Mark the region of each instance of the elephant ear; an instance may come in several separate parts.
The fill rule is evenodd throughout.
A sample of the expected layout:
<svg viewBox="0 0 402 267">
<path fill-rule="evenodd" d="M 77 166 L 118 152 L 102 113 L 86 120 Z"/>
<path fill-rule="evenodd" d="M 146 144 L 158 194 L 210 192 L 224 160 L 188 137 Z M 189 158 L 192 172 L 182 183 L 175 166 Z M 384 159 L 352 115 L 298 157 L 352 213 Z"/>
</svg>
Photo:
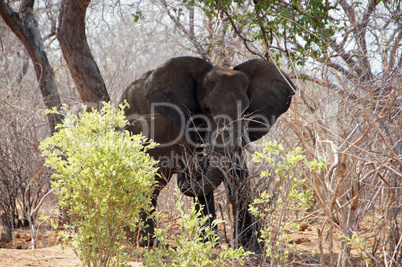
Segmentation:
<svg viewBox="0 0 402 267">
<path fill-rule="evenodd" d="M 287 111 L 290 105 L 292 95 L 294 95 L 296 88 L 292 82 L 285 73 L 278 69 L 274 63 L 258 59 L 252 59 L 233 68 L 243 72 L 248 76 L 250 82 L 248 90 L 248 95 L 250 100 L 250 104 L 246 111 L 248 115 L 249 119 L 248 129 L 249 141 L 254 141 L 260 138 L 268 132 L 270 128 L 281 114 Z"/>
<path fill-rule="evenodd" d="M 159 113 L 180 127 L 182 127 L 184 122 L 188 119 L 190 115 L 198 112 L 199 108 L 196 96 L 197 80 L 201 79 L 202 76 L 214 66 L 201 58 L 191 57 L 177 57 L 167 61 L 156 69 L 149 78 L 146 90 L 146 98 L 151 106 Z"/>
</svg>

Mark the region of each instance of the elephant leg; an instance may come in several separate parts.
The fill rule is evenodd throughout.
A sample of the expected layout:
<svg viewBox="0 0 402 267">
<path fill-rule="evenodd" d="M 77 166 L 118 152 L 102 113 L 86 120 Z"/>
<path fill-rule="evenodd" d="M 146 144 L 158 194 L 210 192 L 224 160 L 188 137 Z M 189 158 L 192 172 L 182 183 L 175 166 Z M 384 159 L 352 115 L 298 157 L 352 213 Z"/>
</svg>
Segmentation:
<svg viewBox="0 0 402 267">
<path fill-rule="evenodd" d="M 145 223 L 141 229 L 137 229 L 132 232 L 128 226 L 124 227 L 124 231 L 126 232 L 127 239 L 134 245 L 138 245 L 142 247 L 152 246 L 154 243 L 155 221 L 150 215 L 151 215 L 155 212 L 157 203 L 157 199 L 159 192 L 154 193 L 151 201 L 152 203 L 152 207 L 150 212 L 141 211 L 140 217 L 142 222 Z"/>
<path fill-rule="evenodd" d="M 134 245 L 138 245 L 142 247 L 149 247 L 154 245 L 155 240 L 154 236 L 155 232 L 155 219 L 151 216 L 156 210 L 157 203 L 157 199 L 160 193 L 163 188 L 167 183 L 171 176 L 171 172 L 160 172 L 162 178 L 156 177 L 157 185 L 154 190 L 151 201 L 152 207 L 150 212 L 141 211 L 141 221 L 144 222 L 144 227 L 138 231 L 138 228 L 135 232 L 130 231 L 129 227 L 125 227 L 125 232 L 126 230 L 127 237 Z M 170 174 L 167 177 L 166 173 Z"/>
<path fill-rule="evenodd" d="M 262 251 L 258 241 L 260 226 L 259 228 L 259 223 L 256 218 L 252 215 L 248 209 L 249 205 L 251 202 L 251 198 L 250 194 L 251 190 L 249 181 L 247 181 L 248 175 L 247 167 L 245 165 L 233 172 L 232 175 L 232 180 L 228 184 L 229 199 L 232 205 L 232 213 L 235 223 L 235 227 L 233 233 L 233 238 L 237 246 L 241 246 L 247 250 L 252 251 L 258 254 Z"/>
<path fill-rule="evenodd" d="M 212 222 L 216 219 L 216 215 L 214 199 L 214 195 L 213 191 L 204 196 L 199 196 L 198 198 L 198 202 L 196 206 L 196 211 L 200 210 L 200 209 L 201 204 L 204 208 L 202 210 L 202 216 L 209 216 L 208 222 L 210 226 L 212 226 Z"/>
<path fill-rule="evenodd" d="M 197 196 L 193 195 L 191 191 L 189 189 L 185 188 L 182 187 L 183 181 L 187 181 L 189 178 L 190 174 L 182 171 L 177 174 L 177 176 L 178 186 L 183 194 L 194 197 L 194 199 L 198 200 L 194 202 L 198 204 L 196 204 L 196 210 L 199 211 L 202 205 L 204 207 L 202 210 L 202 216 L 207 216 L 211 215 L 210 219 L 208 221 L 211 226 L 212 221 L 216 218 L 216 214 L 214 202 L 214 196 L 213 191 L 210 192 L 204 195 Z M 198 173 L 192 175 L 195 177 L 197 177 Z"/>
<path fill-rule="evenodd" d="M 212 223 L 216 218 L 215 206 L 214 199 L 214 195 L 213 191 L 206 195 L 197 197 L 198 201 L 194 201 L 197 203 L 195 208 L 198 212 L 200 210 L 202 205 L 203 209 L 201 211 L 201 216 L 207 216 L 208 218 L 206 224 L 211 227 L 212 230 L 216 232 L 217 228 L 217 225 L 213 226 Z M 203 238 L 204 242 L 210 241 L 212 241 L 207 238 L 205 238 L 205 233 L 203 232 L 202 231 L 201 236 Z"/>
<path fill-rule="evenodd" d="M 139 244 L 140 246 L 144 247 L 148 246 L 149 247 L 154 245 L 155 237 L 154 239 L 155 229 L 155 223 L 156 225 L 155 219 L 151 217 L 152 215 L 156 210 L 157 202 L 157 198 L 159 194 L 160 190 L 156 195 L 155 192 L 152 198 L 152 209 L 150 213 L 142 212 L 141 216 L 141 220 L 144 222 L 145 228 L 142 229 L 140 233 L 140 237 Z"/>
<path fill-rule="evenodd" d="M 254 252 L 258 254 L 261 252 L 261 248 L 258 242 L 259 230 L 259 224 L 254 216 L 249 212 L 248 207 L 250 203 L 249 201 L 241 201 L 237 201 L 239 206 L 240 207 L 233 209 L 233 217 L 237 218 L 236 223 L 236 235 L 235 239 L 237 244 L 243 247 L 247 250 Z"/>
</svg>

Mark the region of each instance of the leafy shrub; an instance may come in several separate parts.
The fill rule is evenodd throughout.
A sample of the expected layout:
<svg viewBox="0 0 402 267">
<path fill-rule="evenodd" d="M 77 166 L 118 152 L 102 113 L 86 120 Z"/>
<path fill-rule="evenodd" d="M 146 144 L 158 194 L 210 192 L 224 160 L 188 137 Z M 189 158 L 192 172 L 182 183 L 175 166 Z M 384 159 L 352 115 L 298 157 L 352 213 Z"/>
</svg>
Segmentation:
<svg viewBox="0 0 402 267">
<path fill-rule="evenodd" d="M 173 237 L 173 244 L 169 244 L 166 238 L 167 234 L 168 228 L 162 229 L 156 229 L 155 235 L 159 242 L 159 246 L 155 250 L 145 251 L 144 266 L 224 266 L 236 262 L 243 265 L 243 260 L 251 253 L 246 251 L 241 247 L 235 250 L 228 248 L 224 243 L 220 249 L 214 249 L 218 244 L 219 239 L 211 227 L 207 223 L 208 217 L 201 217 L 201 210 L 197 211 L 193 202 L 190 211 L 184 211 L 182 197 L 180 192 L 176 192 L 177 200 L 176 205 L 181 215 L 178 224 L 181 232 Z M 214 219 L 212 226 L 214 226 L 220 222 Z"/>
<path fill-rule="evenodd" d="M 124 227 L 128 225 L 132 231 L 138 225 L 141 209 L 148 210 L 154 184 L 154 177 L 157 169 L 153 166 L 156 162 L 145 152 L 149 149 L 155 147 L 155 143 L 151 142 L 140 135 L 132 135 L 127 131 L 122 130 L 128 123 L 125 118 L 123 110 L 128 104 L 121 105 L 118 110 L 114 108 L 109 103 L 105 103 L 100 113 L 94 109 L 90 112 L 83 112 L 75 115 L 63 107 L 60 113 L 65 117 L 63 124 L 57 126 L 58 132 L 41 143 L 43 154 L 46 158 L 46 164 L 57 171 L 52 175 L 55 180 L 51 185 L 57 189 L 60 207 L 67 207 L 73 220 L 72 225 L 68 226 L 72 232 L 68 239 L 68 244 L 77 249 L 80 259 L 88 266 L 106 266 L 121 265 L 130 257 L 124 253 L 126 241 Z M 49 112 L 59 112 L 55 110 Z"/>
<path fill-rule="evenodd" d="M 288 257 L 291 251 L 297 250 L 296 244 L 291 239 L 289 233 L 298 231 L 300 225 L 290 218 L 291 212 L 309 209 L 312 205 L 313 198 L 312 187 L 308 182 L 306 176 L 310 172 L 318 172 L 327 166 L 327 162 L 320 160 L 316 160 L 308 161 L 302 153 L 302 149 L 297 147 L 283 156 L 284 147 L 276 142 L 272 142 L 264 141 L 264 148 L 262 153 L 256 152 L 253 156 L 253 162 L 268 164 L 267 169 L 261 173 L 261 177 L 271 177 L 277 184 L 276 189 L 271 192 L 263 191 L 259 198 L 255 199 L 249 208 L 251 213 L 262 221 L 264 225 L 261 230 L 261 237 L 265 250 L 266 256 L 271 258 L 272 263 L 283 264 L 289 261 Z"/>
</svg>

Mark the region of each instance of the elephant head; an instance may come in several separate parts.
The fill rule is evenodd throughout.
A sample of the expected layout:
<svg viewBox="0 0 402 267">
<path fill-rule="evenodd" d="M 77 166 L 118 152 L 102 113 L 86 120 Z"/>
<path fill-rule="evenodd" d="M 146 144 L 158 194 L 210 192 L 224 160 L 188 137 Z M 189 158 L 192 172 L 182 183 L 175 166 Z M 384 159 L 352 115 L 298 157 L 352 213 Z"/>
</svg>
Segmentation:
<svg viewBox="0 0 402 267">
<path fill-rule="evenodd" d="M 171 59 L 153 71 L 149 77 L 146 88 L 146 98 L 151 106 L 159 113 L 172 122 L 184 132 L 189 144 L 202 143 L 209 155 L 227 156 L 226 151 L 231 151 L 233 155 L 240 153 L 243 145 L 258 139 L 267 133 L 277 118 L 289 108 L 291 100 L 295 87 L 289 78 L 272 63 L 263 60 L 255 59 L 250 60 L 231 69 L 224 69 L 216 67 L 200 58 L 190 57 L 180 57 Z M 225 174 L 220 167 L 210 164 L 190 182 L 179 178 L 179 184 L 183 193 L 192 196 L 206 195 L 219 185 L 223 180 Z"/>
</svg>

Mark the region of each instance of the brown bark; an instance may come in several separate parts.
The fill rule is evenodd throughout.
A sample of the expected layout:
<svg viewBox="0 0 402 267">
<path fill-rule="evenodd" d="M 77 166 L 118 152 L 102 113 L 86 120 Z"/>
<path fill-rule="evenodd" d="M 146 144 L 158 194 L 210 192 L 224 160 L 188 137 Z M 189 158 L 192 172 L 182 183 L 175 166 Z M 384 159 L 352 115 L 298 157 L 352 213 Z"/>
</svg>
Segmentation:
<svg viewBox="0 0 402 267">
<path fill-rule="evenodd" d="M 90 2 L 89 0 L 63 0 L 59 16 L 59 23 L 57 33 L 57 38 L 59 42 L 65 59 L 82 101 L 89 107 L 93 107 L 98 108 L 102 106 L 102 101 L 110 101 L 106 86 L 96 63 L 94 59 L 87 41 L 85 31 L 85 16 L 87 8 Z"/>
<path fill-rule="evenodd" d="M 34 67 L 35 72 L 44 101 L 47 108 L 57 107 L 61 107 L 61 101 L 59 96 L 53 71 L 46 54 L 38 25 L 33 13 L 34 0 L 23 0 L 21 1 L 19 13 L 16 12 L 9 7 L 4 0 L 0 0 L 0 14 L 5 22 L 10 28 L 23 44 L 31 59 Z M 63 118 L 57 114 L 49 114 L 48 117 L 51 132 L 54 133 L 56 124 L 61 123 Z"/>
</svg>

